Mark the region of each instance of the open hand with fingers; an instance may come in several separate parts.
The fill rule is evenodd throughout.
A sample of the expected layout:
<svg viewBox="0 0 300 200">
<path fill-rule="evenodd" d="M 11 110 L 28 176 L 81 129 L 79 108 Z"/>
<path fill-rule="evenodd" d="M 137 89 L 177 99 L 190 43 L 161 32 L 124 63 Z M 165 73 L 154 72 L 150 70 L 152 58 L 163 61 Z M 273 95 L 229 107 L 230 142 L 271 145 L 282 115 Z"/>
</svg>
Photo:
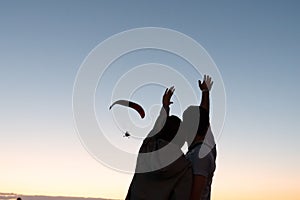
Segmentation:
<svg viewBox="0 0 300 200">
<path fill-rule="evenodd" d="M 175 90 L 174 86 L 171 87 L 166 89 L 164 94 L 163 97 L 162 102 L 164 107 L 167 107 L 173 103 L 172 101 L 171 103 L 171 98 Z"/>
<path fill-rule="evenodd" d="M 198 80 L 198 83 L 199 87 L 202 92 L 210 91 L 212 87 L 213 83 L 213 82 L 210 76 L 208 75 L 204 75 L 204 78 L 202 82 L 200 81 L 202 80 Z"/>
</svg>

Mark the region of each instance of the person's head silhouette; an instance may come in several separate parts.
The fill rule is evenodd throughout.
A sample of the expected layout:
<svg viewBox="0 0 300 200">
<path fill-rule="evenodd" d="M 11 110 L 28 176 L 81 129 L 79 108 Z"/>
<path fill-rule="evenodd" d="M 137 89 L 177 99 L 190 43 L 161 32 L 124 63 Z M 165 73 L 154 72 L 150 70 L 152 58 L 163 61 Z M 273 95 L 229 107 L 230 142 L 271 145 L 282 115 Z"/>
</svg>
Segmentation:
<svg viewBox="0 0 300 200">
<path fill-rule="evenodd" d="M 190 145 L 193 141 L 196 136 L 203 138 L 204 138 L 207 132 L 209 125 L 209 118 L 207 118 L 203 116 L 200 115 L 200 110 L 201 108 L 198 106 L 190 106 L 184 111 L 183 116 L 183 121 L 181 126 L 180 127 L 181 132 L 185 133 L 187 141 L 189 144 Z M 202 108 L 202 113 L 202 115 L 204 111 Z"/>
<path fill-rule="evenodd" d="M 165 124 L 161 131 L 157 134 L 157 137 L 160 139 L 162 139 L 168 142 L 171 142 L 177 133 L 181 123 L 180 117 L 179 119 L 177 116 L 172 115 L 172 116 L 167 117 Z"/>
<path fill-rule="evenodd" d="M 18 200 L 22 200 L 19 196 L 17 199 Z"/>
</svg>

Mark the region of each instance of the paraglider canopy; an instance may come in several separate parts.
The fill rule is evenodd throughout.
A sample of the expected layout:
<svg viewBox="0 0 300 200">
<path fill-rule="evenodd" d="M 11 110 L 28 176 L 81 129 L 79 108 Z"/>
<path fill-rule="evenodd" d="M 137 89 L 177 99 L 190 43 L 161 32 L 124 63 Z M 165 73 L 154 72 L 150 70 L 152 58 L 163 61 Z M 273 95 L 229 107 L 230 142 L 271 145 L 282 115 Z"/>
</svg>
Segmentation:
<svg viewBox="0 0 300 200">
<path fill-rule="evenodd" d="M 126 100 L 118 100 L 114 102 L 109 108 L 110 109 L 115 105 L 120 105 L 124 106 L 129 107 L 137 111 L 141 117 L 142 118 L 146 117 L 145 116 L 145 112 L 143 108 L 138 104 L 134 102 Z"/>
</svg>

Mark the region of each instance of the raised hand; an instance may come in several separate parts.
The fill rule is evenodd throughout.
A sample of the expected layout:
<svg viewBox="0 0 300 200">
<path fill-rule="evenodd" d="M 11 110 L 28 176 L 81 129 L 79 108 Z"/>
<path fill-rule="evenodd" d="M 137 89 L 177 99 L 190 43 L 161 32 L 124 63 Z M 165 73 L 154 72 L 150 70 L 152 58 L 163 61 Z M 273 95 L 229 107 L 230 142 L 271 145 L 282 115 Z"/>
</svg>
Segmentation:
<svg viewBox="0 0 300 200">
<path fill-rule="evenodd" d="M 201 80 L 198 80 L 198 84 L 200 89 L 202 92 L 209 91 L 211 90 L 213 83 L 213 82 L 210 76 L 206 75 L 204 75 L 204 78 L 202 83 Z"/>
<path fill-rule="evenodd" d="M 171 98 L 175 90 L 174 86 L 171 87 L 166 89 L 164 95 L 163 94 L 163 98 L 162 102 L 164 107 L 168 107 L 169 105 L 173 103 L 172 101 L 171 103 Z"/>
</svg>

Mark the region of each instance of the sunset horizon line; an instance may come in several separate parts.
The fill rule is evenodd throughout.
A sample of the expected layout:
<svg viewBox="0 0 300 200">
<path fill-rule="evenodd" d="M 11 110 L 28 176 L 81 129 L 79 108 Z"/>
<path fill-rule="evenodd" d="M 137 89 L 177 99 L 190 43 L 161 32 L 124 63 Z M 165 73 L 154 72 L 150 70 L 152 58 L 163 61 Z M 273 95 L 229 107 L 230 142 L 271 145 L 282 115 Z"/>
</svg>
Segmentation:
<svg viewBox="0 0 300 200">
<path fill-rule="evenodd" d="M 19 197 L 21 198 L 31 198 L 37 199 L 42 197 L 50 200 L 51 199 L 55 199 L 59 200 L 64 199 L 71 199 L 69 198 L 80 200 L 82 199 L 87 200 L 121 200 L 119 199 L 106 198 L 102 197 L 88 196 L 62 195 L 57 195 L 51 194 L 53 195 L 39 194 L 28 194 L 12 192 L 1 192 L 0 190 L 0 200 L 5 199 L 5 200 L 16 199 Z M 21 199 L 23 200 L 25 199 Z"/>
</svg>

